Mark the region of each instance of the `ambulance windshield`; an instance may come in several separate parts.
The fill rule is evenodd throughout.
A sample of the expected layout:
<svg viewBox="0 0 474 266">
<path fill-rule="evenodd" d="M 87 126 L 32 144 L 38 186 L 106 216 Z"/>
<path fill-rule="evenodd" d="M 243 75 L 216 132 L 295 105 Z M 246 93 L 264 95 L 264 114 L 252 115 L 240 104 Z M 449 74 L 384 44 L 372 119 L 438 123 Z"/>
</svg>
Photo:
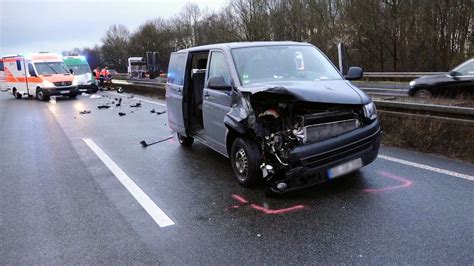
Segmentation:
<svg viewBox="0 0 474 266">
<path fill-rule="evenodd" d="M 59 62 L 45 62 L 43 63 L 35 63 L 35 66 L 38 73 L 40 75 L 65 74 L 70 74 L 69 71 L 64 64 L 65 63 Z"/>
</svg>

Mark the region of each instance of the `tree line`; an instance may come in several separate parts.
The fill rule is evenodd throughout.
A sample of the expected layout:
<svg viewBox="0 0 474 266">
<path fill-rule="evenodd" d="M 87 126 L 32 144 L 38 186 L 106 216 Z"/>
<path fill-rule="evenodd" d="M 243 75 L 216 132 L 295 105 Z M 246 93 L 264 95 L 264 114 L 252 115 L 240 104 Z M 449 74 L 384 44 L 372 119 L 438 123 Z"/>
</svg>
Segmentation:
<svg viewBox="0 0 474 266">
<path fill-rule="evenodd" d="M 105 65 L 125 73 L 128 56 L 145 56 L 147 51 L 159 51 L 164 70 L 166 69 L 171 52 L 193 46 L 223 42 L 246 41 L 284 41 L 289 40 L 314 44 L 330 57 L 333 62 L 337 62 L 337 43 L 344 43 L 347 48 L 347 56 L 349 65 L 361 66 L 367 71 L 446 71 L 474 55 L 474 1 L 470 0 L 231 0 L 228 5 L 216 12 L 205 12 L 195 4 L 189 3 L 179 13 L 168 19 L 158 18 L 146 22 L 133 32 L 123 25 L 112 25 L 105 34 L 101 44 L 92 48 L 74 49 L 73 53 L 79 53 L 86 55 L 92 67 Z"/>
</svg>

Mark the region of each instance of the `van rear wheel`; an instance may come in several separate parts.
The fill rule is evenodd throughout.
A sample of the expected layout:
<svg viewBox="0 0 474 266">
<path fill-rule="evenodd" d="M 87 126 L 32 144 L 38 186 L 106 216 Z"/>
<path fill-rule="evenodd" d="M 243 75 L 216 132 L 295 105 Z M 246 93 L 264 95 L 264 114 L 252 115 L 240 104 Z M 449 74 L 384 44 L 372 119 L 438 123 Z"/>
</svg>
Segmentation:
<svg viewBox="0 0 474 266">
<path fill-rule="evenodd" d="M 231 161 L 234 174 L 237 182 L 244 187 L 248 187 L 256 184 L 262 181 L 262 174 L 260 168 L 261 157 L 261 153 L 260 149 L 257 144 L 252 141 L 242 138 L 237 138 L 233 143 L 231 150 Z"/>
<path fill-rule="evenodd" d="M 177 133 L 178 140 L 181 145 L 185 147 L 188 147 L 192 146 L 193 142 L 194 142 L 194 138 L 186 136 L 181 135 L 183 134 Z"/>
</svg>

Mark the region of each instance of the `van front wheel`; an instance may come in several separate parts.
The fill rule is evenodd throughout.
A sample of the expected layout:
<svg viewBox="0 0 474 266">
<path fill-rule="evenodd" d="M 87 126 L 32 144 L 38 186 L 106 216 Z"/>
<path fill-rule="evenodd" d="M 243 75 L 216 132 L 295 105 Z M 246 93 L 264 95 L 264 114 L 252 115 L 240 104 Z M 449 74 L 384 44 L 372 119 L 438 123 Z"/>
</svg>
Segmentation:
<svg viewBox="0 0 474 266">
<path fill-rule="evenodd" d="M 234 175 L 238 183 L 243 186 L 246 187 L 252 186 L 262 180 L 262 174 L 260 169 L 261 153 L 260 149 L 257 144 L 249 140 L 242 138 L 237 138 L 233 143 L 231 150 L 231 161 Z"/>
<path fill-rule="evenodd" d="M 185 147 L 189 147 L 192 146 L 193 142 L 194 142 L 194 138 L 181 135 L 180 133 L 177 133 L 178 140 L 181 145 Z"/>
</svg>

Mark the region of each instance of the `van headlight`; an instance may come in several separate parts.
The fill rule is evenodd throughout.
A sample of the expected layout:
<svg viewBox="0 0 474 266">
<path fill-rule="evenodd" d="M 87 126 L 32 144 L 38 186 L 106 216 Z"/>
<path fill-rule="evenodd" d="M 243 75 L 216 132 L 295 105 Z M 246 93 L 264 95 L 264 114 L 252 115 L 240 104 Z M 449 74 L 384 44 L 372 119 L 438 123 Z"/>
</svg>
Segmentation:
<svg viewBox="0 0 474 266">
<path fill-rule="evenodd" d="M 75 77 L 72 82 L 72 86 L 77 86 L 78 85 L 78 81 Z"/>
<path fill-rule="evenodd" d="M 51 82 L 46 80 L 43 80 L 42 85 L 44 88 L 52 88 L 56 86 Z"/>
<path fill-rule="evenodd" d="M 416 84 L 416 81 L 414 80 L 410 82 L 409 81 L 409 86 L 412 87 Z"/>
<path fill-rule="evenodd" d="M 375 102 L 371 102 L 365 105 L 364 104 L 363 110 L 364 108 L 364 113 L 365 117 L 371 119 L 369 120 L 373 120 L 377 118 L 377 112 L 376 107 L 374 103 Z"/>
</svg>

